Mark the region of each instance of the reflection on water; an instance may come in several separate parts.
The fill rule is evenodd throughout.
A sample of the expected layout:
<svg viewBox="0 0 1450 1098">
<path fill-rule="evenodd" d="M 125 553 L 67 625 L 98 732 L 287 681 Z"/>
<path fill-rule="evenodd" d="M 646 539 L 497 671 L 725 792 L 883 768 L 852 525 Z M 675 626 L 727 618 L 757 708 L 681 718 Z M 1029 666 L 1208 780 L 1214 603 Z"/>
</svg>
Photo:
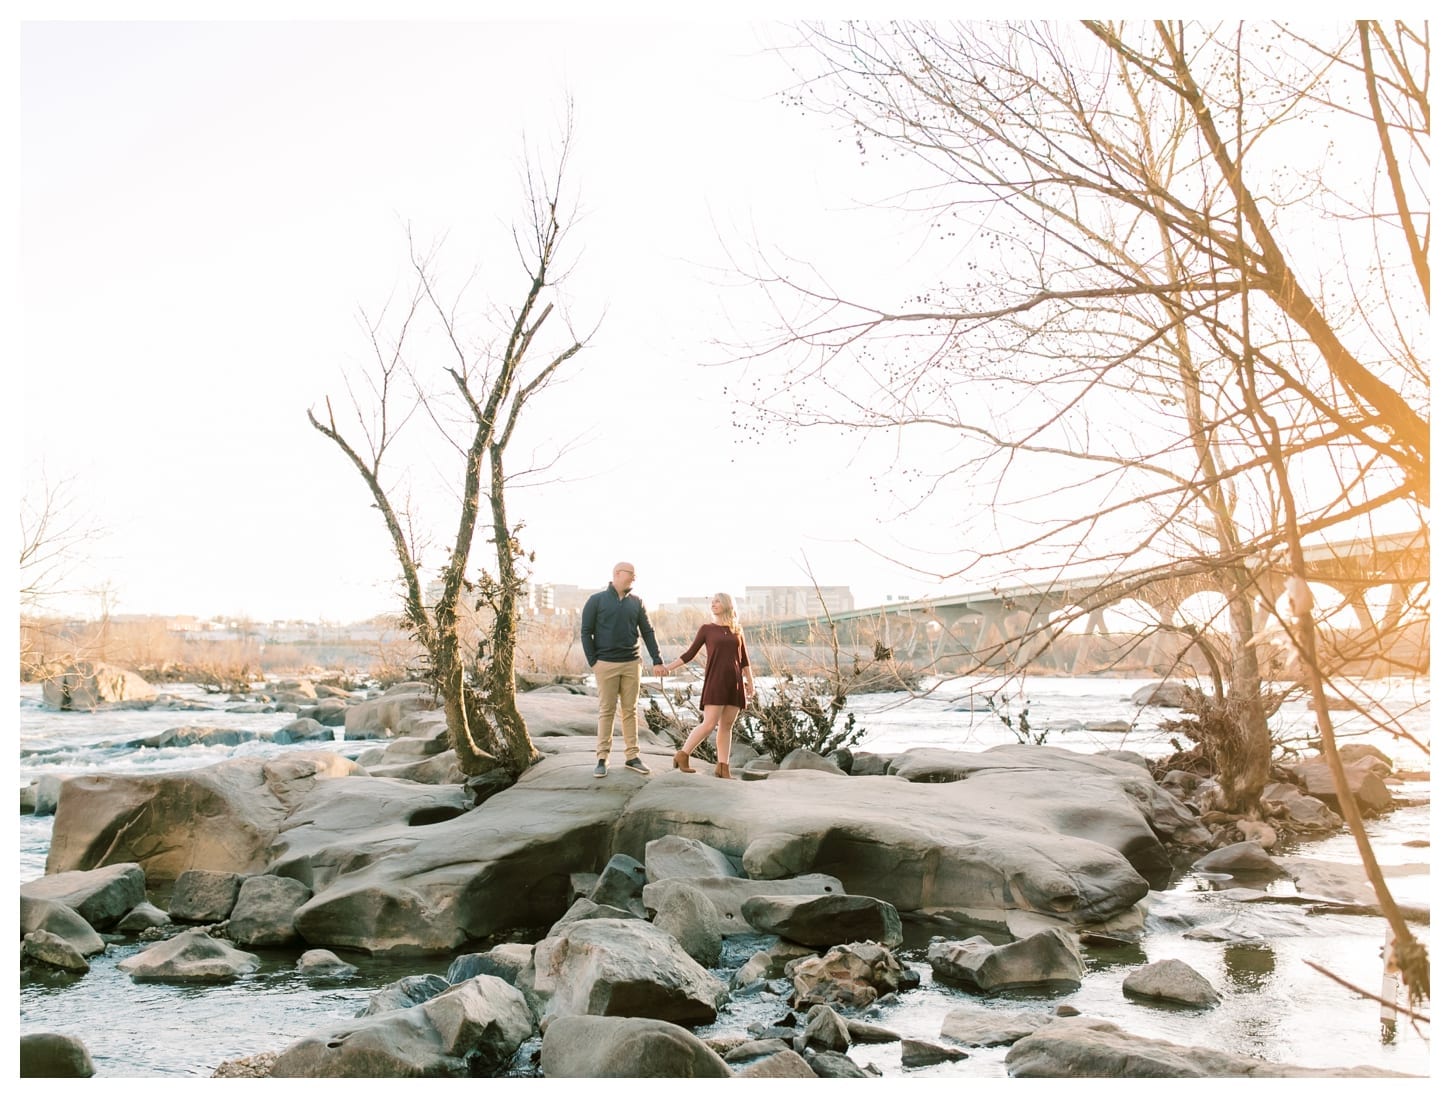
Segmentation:
<svg viewBox="0 0 1450 1098">
<path fill-rule="evenodd" d="M 1252 992 L 1261 990 L 1266 987 L 1275 970 L 1275 954 L 1272 946 L 1267 943 L 1232 944 L 1225 947 L 1223 955 L 1223 968 L 1229 984 L 1236 992 Z"/>
</svg>

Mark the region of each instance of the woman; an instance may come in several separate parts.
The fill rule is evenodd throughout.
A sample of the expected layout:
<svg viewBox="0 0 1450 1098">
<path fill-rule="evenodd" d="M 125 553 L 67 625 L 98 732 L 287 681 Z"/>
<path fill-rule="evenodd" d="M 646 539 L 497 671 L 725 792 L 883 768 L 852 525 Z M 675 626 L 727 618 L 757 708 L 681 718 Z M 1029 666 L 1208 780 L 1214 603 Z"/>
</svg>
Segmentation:
<svg viewBox="0 0 1450 1098">
<path fill-rule="evenodd" d="M 716 729 L 716 777 L 730 778 L 729 763 L 732 727 L 736 718 L 748 703 L 755 691 L 749 660 L 731 596 L 722 592 L 712 596 L 710 607 L 716 621 L 701 626 L 691 646 L 676 660 L 665 666 L 666 673 L 682 668 L 704 647 L 706 652 L 705 676 L 701 696 L 703 719 L 687 738 L 681 750 L 675 753 L 673 763 L 675 768 L 688 773 L 696 772 L 688 764 L 692 753 L 712 730 Z"/>
</svg>

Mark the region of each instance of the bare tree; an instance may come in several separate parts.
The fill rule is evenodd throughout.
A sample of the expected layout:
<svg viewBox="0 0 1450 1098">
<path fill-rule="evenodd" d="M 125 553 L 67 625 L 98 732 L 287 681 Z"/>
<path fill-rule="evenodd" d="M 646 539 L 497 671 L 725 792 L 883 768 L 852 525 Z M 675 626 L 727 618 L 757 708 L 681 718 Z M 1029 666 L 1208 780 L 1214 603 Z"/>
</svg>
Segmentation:
<svg viewBox="0 0 1450 1098">
<path fill-rule="evenodd" d="M 1357 528 L 1428 530 L 1429 476 L 1428 27 L 1364 22 L 1318 38 L 1269 24 L 862 24 L 806 28 L 791 100 L 845 120 L 864 159 L 880 151 L 906 179 L 891 206 L 925 228 L 915 247 L 939 269 L 894 300 L 864 303 L 801 264 L 769 259 L 757 277 L 778 308 L 783 331 L 756 355 L 787 367 L 755 407 L 789 429 L 825 424 L 940 439 L 941 465 L 917 471 L 918 499 L 984 500 L 973 519 L 1001 541 L 968 555 L 958 574 L 1027 561 L 1110 571 L 1102 603 L 1165 580 L 1198 580 L 1224 597 L 1213 633 L 1166 619 L 1157 625 L 1207 662 L 1213 683 L 1195 716 L 1230 812 L 1255 816 L 1271 758 L 1267 718 L 1282 695 L 1269 684 L 1260 618 L 1282 604 L 1271 568 L 1290 569 L 1290 609 L 1281 616 L 1312 676 L 1316 658 L 1303 610 L 1302 538 Z M 1099 607 L 1091 601 L 1036 627 L 1047 632 Z"/>
<path fill-rule="evenodd" d="M 72 571 L 83 561 L 86 546 L 98 536 L 99 529 L 80 512 L 73 495 L 73 480 L 67 477 L 54 482 L 42 468 L 33 482 L 26 484 L 20 503 L 19 601 L 23 613 L 38 613 L 52 600 L 77 593 L 70 587 Z"/>
<path fill-rule="evenodd" d="M 552 350 L 542 351 L 540 334 L 556 315 L 558 286 L 566 269 L 562 252 L 570 219 L 563 205 L 570 136 L 567 127 L 553 172 L 545 177 L 531 167 L 526 174 L 528 224 L 514 236 L 523 282 L 522 297 L 503 319 L 500 340 L 483 342 L 481 351 L 463 330 L 457 303 L 446 298 L 433 269 L 433 255 L 423 255 L 409 236 L 415 287 L 391 340 L 383 336 L 383 318 L 367 326 L 374 365 L 367 378 L 373 400 L 366 406 L 353 394 L 360 442 L 345 437 L 328 399 L 323 417 L 307 412 L 310 423 L 341 450 L 362 478 L 387 529 L 401 572 L 404 620 L 425 651 L 446 712 L 450 737 L 464 773 L 475 774 L 500 766 L 516 777 L 539 757 L 515 701 L 515 656 L 527 558 L 507 509 L 505 454 L 527 406 L 555 380 L 558 370 L 586 344 L 568 325 Z M 460 462 L 452 486 L 460 506 L 435 591 L 429 592 L 422 575 L 423 540 L 415 528 L 410 495 L 391 478 L 390 451 L 420 409 Z M 418 340 L 425 317 L 433 323 L 447 381 L 444 393 L 431 395 L 405 352 Z M 476 609 L 487 612 L 487 636 L 475 649 L 466 641 L 462 622 Z M 492 566 L 470 571 L 475 537 L 481 531 L 494 548 Z"/>
</svg>

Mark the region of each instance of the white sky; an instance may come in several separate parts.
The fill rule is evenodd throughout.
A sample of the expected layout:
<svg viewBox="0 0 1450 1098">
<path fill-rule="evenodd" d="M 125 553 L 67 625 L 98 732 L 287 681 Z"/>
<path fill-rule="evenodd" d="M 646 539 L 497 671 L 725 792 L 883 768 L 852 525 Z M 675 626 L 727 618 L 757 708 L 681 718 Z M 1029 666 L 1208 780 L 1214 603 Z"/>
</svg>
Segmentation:
<svg viewBox="0 0 1450 1098">
<path fill-rule="evenodd" d="M 174 22 L 175 10 L 155 9 L 156 20 L 38 22 L 78 8 L 38 4 L 18 29 L 21 375 L 17 424 L 24 491 L 42 467 L 51 481 L 69 477 L 75 509 L 100 530 L 76 583 L 109 583 L 115 611 L 348 619 L 396 609 L 390 543 L 359 477 L 305 419 L 307 408 L 345 399 L 341 370 L 366 352 L 355 314 L 375 310 L 406 280 L 404 224 L 425 240 L 447 233 L 446 260 L 496 271 L 506 228 L 523 212 L 518 176 L 525 146 L 554 141 L 567 96 L 575 100 L 574 184 L 585 212 L 572 233 L 579 257 L 570 288 L 577 323 L 604 318 L 570 380 L 530 407 L 534 435 L 515 446 L 517 468 L 533 442 L 579 440 L 555 469 L 554 483 L 516 492 L 509 506 L 536 558 L 534 580 L 602 587 L 616 558 L 633 559 L 646 602 L 808 579 L 851 588 L 859 606 L 929 592 L 925 580 L 888 565 L 857 541 L 894 554 L 904 540 L 867 481 L 880 468 L 852 440 L 813 436 L 810 446 L 757 440 L 731 425 L 738 374 L 714 342 L 751 319 L 721 271 L 756 238 L 870 269 L 870 238 L 834 227 L 863 197 L 853 149 L 824 123 L 781 106 L 790 72 L 762 49 L 767 32 L 743 21 L 675 25 L 647 18 L 610 22 Z"/>
</svg>

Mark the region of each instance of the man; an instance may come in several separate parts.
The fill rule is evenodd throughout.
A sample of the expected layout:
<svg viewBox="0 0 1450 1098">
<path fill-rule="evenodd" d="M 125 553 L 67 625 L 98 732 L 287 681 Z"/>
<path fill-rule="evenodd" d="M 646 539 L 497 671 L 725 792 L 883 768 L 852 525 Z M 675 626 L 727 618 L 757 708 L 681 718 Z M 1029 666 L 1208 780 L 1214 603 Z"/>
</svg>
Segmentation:
<svg viewBox="0 0 1450 1098">
<path fill-rule="evenodd" d="M 596 779 L 605 777 L 612 743 L 615 709 L 621 706 L 626 768 L 643 775 L 651 772 L 639 756 L 637 708 L 641 682 L 638 640 L 642 636 L 653 663 L 653 675 L 663 676 L 663 662 L 642 600 L 630 592 L 636 574 L 633 565 L 625 561 L 615 565 L 611 584 L 588 598 L 581 614 L 581 641 L 586 658 L 595 675 L 599 697 Z"/>
</svg>

